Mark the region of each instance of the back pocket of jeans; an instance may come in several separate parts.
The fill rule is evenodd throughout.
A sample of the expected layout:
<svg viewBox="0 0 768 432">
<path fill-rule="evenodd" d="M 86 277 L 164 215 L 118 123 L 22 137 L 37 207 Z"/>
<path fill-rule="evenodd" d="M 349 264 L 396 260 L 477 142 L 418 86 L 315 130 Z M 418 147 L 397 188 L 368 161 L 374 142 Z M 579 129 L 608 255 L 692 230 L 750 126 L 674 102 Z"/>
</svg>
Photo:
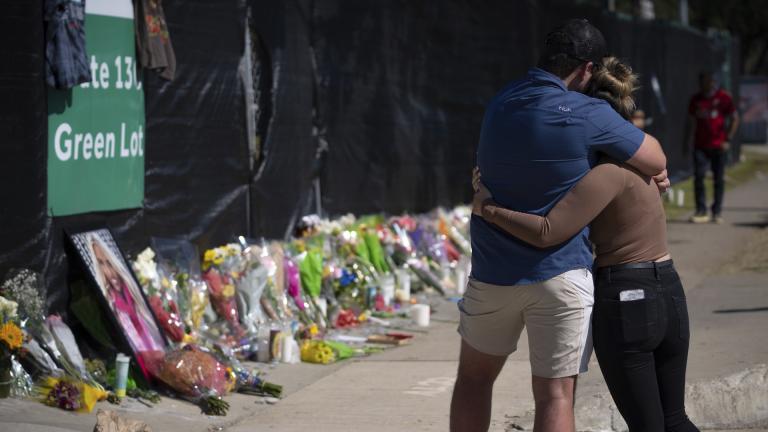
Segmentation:
<svg viewBox="0 0 768 432">
<path fill-rule="evenodd" d="M 623 341 L 627 343 L 639 343 L 647 341 L 655 337 L 658 318 L 658 310 L 655 293 L 653 291 L 645 290 L 645 297 L 641 299 L 624 301 L 619 301 Z"/>
<path fill-rule="evenodd" d="M 684 297 L 673 297 L 672 298 L 674 302 L 676 312 L 679 324 L 679 335 L 681 339 L 688 340 L 690 337 L 689 318 L 688 314 L 686 298 Z"/>
</svg>

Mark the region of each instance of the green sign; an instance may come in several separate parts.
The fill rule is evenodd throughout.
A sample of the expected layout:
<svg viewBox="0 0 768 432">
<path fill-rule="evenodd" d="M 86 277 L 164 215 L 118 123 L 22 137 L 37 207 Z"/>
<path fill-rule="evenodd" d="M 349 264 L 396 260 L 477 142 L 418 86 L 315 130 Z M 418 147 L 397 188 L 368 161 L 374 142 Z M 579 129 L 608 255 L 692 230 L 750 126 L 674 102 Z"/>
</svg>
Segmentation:
<svg viewBox="0 0 768 432">
<path fill-rule="evenodd" d="M 85 28 L 87 53 L 92 76 L 91 81 L 64 92 L 48 88 L 48 207 L 50 216 L 58 216 L 98 211 L 141 207 L 144 194 L 144 170 L 145 136 L 144 95 L 135 58 L 133 11 L 131 0 L 87 0 L 86 6 Z"/>
</svg>

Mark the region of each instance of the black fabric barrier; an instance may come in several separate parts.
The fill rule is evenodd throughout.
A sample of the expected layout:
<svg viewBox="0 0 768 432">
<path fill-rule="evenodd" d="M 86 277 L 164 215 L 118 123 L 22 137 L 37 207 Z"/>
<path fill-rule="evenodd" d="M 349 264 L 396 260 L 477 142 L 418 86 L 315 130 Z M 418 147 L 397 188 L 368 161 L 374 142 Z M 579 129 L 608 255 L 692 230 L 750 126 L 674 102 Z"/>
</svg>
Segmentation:
<svg viewBox="0 0 768 432">
<path fill-rule="evenodd" d="M 29 267 L 45 273 L 49 305 L 52 311 L 65 312 L 69 294 L 67 286 L 72 259 L 65 254 L 64 228 L 75 231 L 105 226 L 112 229 L 118 242 L 128 253 L 135 254 L 148 245 L 150 236 L 181 237 L 194 240 L 202 247 L 218 244 L 247 229 L 246 208 L 249 172 L 244 117 L 244 97 L 237 70 L 243 50 L 244 4 L 238 1 L 218 2 L 180 0 L 163 2 L 178 63 L 176 80 L 167 83 L 152 72 L 144 73 L 146 108 L 145 200 L 143 209 L 93 213 L 53 218 L 47 217 L 45 176 L 47 137 L 46 92 L 42 75 L 44 61 L 41 2 L 16 1 L 11 14 L 2 16 L 3 27 L 15 29 L 22 44 L 6 46 L 13 49 L 10 62 L 2 62 L 0 80 L 4 95 L 0 108 L 4 132 L 9 129 L 14 133 L 3 145 L 11 148 L 11 157 L 1 158 L 0 169 L 3 174 L 3 201 L 15 203 L 2 209 L 0 253 L 0 275 L 14 267 Z"/>
<path fill-rule="evenodd" d="M 150 235 L 191 239 L 201 249 L 229 241 L 235 234 L 282 239 L 297 218 L 314 206 L 313 179 L 319 178 L 322 207 L 327 214 L 420 211 L 467 202 L 472 194 L 469 184 L 484 106 L 499 89 L 534 65 L 547 30 L 568 17 L 586 17 L 603 30 L 612 52 L 628 61 L 642 77 L 638 103 L 655 122 L 648 130 L 665 145 L 672 174 L 686 172 L 691 164 L 680 150 L 688 99 L 695 89 L 698 70 L 720 65 L 725 59 L 723 44 L 714 46 L 702 33 L 668 23 L 636 21 L 560 0 L 523 1 L 412 0 L 370 1 L 167 0 L 163 3 L 178 64 L 176 80 L 167 83 L 151 72 L 144 75 L 146 106 L 146 171 L 144 208 L 52 218 L 46 212 L 46 177 L 47 107 L 43 73 L 44 49 L 41 1 L 10 0 L 0 18 L 0 28 L 7 33 L 4 62 L 0 62 L 0 128 L 4 153 L 0 160 L 3 206 L 0 216 L 0 277 L 10 268 L 27 267 L 44 272 L 52 311 L 66 311 L 69 260 L 65 252 L 63 231 L 109 227 L 130 256 L 147 246 Z M 254 33 L 260 48 L 258 134 L 261 138 L 260 155 L 251 167 L 246 112 L 246 91 L 239 70 L 244 52 L 246 28 Z M 652 85 L 654 75 L 659 83 L 660 100 Z"/>
<path fill-rule="evenodd" d="M 290 221 L 295 218 L 296 209 L 302 207 L 309 191 L 317 147 L 313 109 L 315 105 L 314 96 L 314 76 L 309 38 L 312 1 L 294 1 L 250 0 L 254 29 L 263 40 L 271 61 L 272 77 L 272 115 L 269 121 L 260 162 L 254 169 L 251 193 L 252 234 L 275 238 L 283 238 Z"/>
</svg>

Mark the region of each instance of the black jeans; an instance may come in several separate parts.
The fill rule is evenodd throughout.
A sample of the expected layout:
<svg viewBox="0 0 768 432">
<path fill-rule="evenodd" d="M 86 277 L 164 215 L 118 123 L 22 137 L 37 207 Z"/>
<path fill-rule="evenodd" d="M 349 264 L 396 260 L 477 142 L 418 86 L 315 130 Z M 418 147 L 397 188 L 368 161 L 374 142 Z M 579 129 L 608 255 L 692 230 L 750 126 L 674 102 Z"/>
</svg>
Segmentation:
<svg viewBox="0 0 768 432">
<path fill-rule="evenodd" d="M 679 278 L 671 260 L 646 269 L 600 268 L 596 275 L 593 323 L 594 348 L 602 373 L 617 407 L 628 425 L 630 432 L 682 432 L 699 431 L 688 418 L 684 408 L 685 379 L 690 333 L 685 295 Z M 623 291 L 630 291 L 634 300 L 620 301 Z"/>
<path fill-rule="evenodd" d="M 727 151 L 716 149 L 694 149 L 694 181 L 696 208 L 696 212 L 700 214 L 706 214 L 706 194 L 704 182 L 707 171 L 711 169 L 714 179 L 714 202 L 712 206 L 712 213 L 715 215 L 721 215 L 724 190 L 724 174 L 727 158 Z"/>
</svg>

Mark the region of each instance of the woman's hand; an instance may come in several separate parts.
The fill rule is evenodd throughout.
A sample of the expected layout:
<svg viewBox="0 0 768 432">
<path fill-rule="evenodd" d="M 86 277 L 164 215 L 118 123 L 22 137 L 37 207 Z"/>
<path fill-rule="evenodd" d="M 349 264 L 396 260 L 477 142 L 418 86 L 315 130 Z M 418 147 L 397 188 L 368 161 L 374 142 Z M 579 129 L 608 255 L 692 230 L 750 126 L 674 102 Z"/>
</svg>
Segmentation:
<svg viewBox="0 0 768 432">
<path fill-rule="evenodd" d="M 482 206 L 484 202 L 488 199 L 493 198 L 489 190 L 483 184 L 481 180 L 481 175 L 479 169 L 476 167 L 473 171 L 473 186 L 475 193 L 473 199 L 473 204 L 472 209 L 473 213 L 477 215 L 482 217 Z"/>
</svg>

